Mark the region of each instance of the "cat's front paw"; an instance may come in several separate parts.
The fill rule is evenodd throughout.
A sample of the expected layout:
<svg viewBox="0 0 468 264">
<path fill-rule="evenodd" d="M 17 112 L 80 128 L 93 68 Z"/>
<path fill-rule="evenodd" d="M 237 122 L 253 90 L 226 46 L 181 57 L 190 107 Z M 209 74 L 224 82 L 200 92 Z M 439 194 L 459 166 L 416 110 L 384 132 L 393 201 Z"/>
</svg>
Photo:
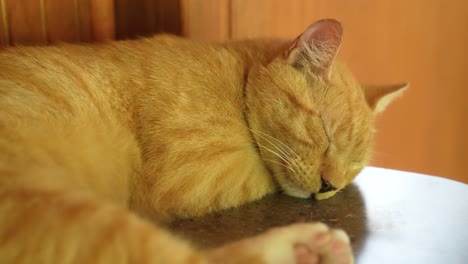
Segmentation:
<svg viewBox="0 0 468 264">
<path fill-rule="evenodd" d="M 336 263 L 345 264 L 349 264 L 353 263 L 353 258 L 348 236 L 341 230 L 333 230 L 321 223 L 313 224 L 296 224 L 284 227 L 272 229 L 258 236 L 233 243 L 215 250 L 209 253 L 209 257 L 213 263 L 266 263 L 270 264 L 289 263 L 307 264 L 318 263 L 331 264 Z"/>
</svg>

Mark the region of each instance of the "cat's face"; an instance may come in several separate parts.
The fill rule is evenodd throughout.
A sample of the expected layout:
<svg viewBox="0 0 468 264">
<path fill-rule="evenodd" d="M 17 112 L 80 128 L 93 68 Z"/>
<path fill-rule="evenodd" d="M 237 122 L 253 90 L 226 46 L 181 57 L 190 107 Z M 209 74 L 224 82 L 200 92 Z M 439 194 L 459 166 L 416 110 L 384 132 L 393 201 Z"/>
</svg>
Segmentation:
<svg viewBox="0 0 468 264">
<path fill-rule="evenodd" d="M 313 76 L 307 76 L 296 70 L 284 61 L 276 60 L 256 73 L 260 78 L 258 83 L 253 83 L 247 88 L 254 90 L 248 95 L 253 96 L 258 100 L 250 110 L 250 125 L 264 162 L 274 175 L 281 188 L 288 194 L 300 197 L 309 197 L 313 195 L 317 198 L 324 198 L 330 196 L 351 182 L 357 174 L 369 161 L 374 134 L 373 123 L 374 115 L 366 102 L 361 87 L 343 65 L 336 63 L 332 77 L 329 82 L 325 82 Z"/>
<path fill-rule="evenodd" d="M 331 51 L 329 58 L 310 58 L 321 51 L 304 48 L 295 43 L 283 55 L 279 56 L 266 65 L 253 69 L 249 76 L 246 94 L 249 124 L 263 160 L 285 193 L 297 197 L 323 199 L 333 196 L 336 192 L 348 185 L 369 161 L 374 138 L 374 119 L 376 111 L 380 111 L 383 106 L 378 105 L 379 101 L 384 102 L 383 98 L 400 90 L 401 86 L 393 86 L 382 89 L 362 87 L 344 65 L 333 61 L 341 41 L 341 35 L 324 44 L 329 45 L 327 52 Z M 335 21 L 321 21 L 311 26 L 314 34 L 321 30 L 332 30 L 341 34 L 341 25 Z M 306 36 L 309 38 L 318 37 L 313 35 Z M 299 39 L 310 32 L 306 31 Z M 322 28 L 313 28 L 317 24 Z M 322 34 L 320 39 L 325 40 Z M 325 37 L 337 37 L 326 35 Z"/>
</svg>

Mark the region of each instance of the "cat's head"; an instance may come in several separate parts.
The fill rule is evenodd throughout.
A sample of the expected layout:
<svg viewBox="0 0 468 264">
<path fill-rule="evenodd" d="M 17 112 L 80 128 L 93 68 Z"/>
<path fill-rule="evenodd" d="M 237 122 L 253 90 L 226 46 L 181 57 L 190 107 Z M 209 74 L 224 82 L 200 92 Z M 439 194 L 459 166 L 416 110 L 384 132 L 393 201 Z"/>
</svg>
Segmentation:
<svg viewBox="0 0 468 264">
<path fill-rule="evenodd" d="M 266 63 L 252 69 L 249 75 L 246 91 L 247 118 L 254 138 L 257 143 L 263 161 L 273 174 L 276 180 L 285 193 L 297 197 L 323 199 L 333 196 L 336 192 L 348 185 L 370 160 L 375 131 L 374 126 L 374 117 L 380 112 L 408 86 L 404 84 L 381 87 L 366 87 L 359 84 L 347 68 L 335 59 L 342 40 L 342 27 L 339 21 L 328 19 L 319 21 L 311 25 L 297 38 L 282 49 L 277 56 Z"/>
</svg>

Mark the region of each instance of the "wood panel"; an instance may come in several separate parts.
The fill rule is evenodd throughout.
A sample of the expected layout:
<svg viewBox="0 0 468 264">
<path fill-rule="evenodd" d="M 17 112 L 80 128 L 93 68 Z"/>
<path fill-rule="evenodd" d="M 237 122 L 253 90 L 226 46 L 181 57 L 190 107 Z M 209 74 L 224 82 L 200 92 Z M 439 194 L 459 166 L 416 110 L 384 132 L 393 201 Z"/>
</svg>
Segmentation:
<svg viewBox="0 0 468 264">
<path fill-rule="evenodd" d="M 468 124 L 467 120 L 468 76 L 465 71 L 468 67 L 468 2 L 463 0 L 435 1 L 414 0 L 378 1 L 367 0 L 347 1 L 331 0 L 327 1 L 309 0 L 284 1 L 278 0 L 232 0 L 232 38 L 239 38 L 261 36 L 294 37 L 315 20 L 330 17 L 340 19 L 345 27 L 345 41 L 339 56 L 349 64 L 351 68 L 362 82 L 374 84 L 410 81 L 411 86 L 407 93 L 382 115 L 378 123 L 379 132 L 377 142 L 374 165 L 437 175 L 468 182 L 468 171 L 465 163 L 468 155 Z"/>
<path fill-rule="evenodd" d="M 74 0 L 79 4 L 75 5 L 78 10 L 76 11 L 78 17 L 75 17 L 75 20 L 77 20 L 76 30 L 78 31 L 78 42 L 92 42 L 94 38 L 92 29 L 92 25 L 98 23 L 97 21 L 92 22 L 92 17 L 91 13 L 92 11 L 91 0 Z M 114 2 L 111 0 L 107 2 Z"/>
<path fill-rule="evenodd" d="M 168 33 L 181 35 L 182 31 L 182 25 L 181 0 L 165 1 L 167 0 L 158 0 L 155 4 L 156 12 L 156 16 L 154 21 L 155 33 Z"/>
<path fill-rule="evenodd" d="M 61 42 L 100 41 L 114 38 L 115 32 L 114 26 L 115 22 L 114 15 L 114 0 L 43 0 L 0 0 L 0 44 L 4 45 L 9 44 L 15 45 L 19 44 L 24 45 L 31 45 Z"/>
<path fill-rule="evenodd" d="M 5 0 L 5 7 L 7 18 L 6 22 L 9 29 L 10 44 L 44 44 L 48 42 L 46 28 L 45 6 L 43 0 L 25 0 L 21 1 L 13 0 Z"/>
<path fill-rule="evenodd" d="M 176 34 L 180 34 L 182 30 L 182 24 L 180 0 L 169 1 L 165 0 L 115 0 L 116 16 L 115 21 L 117 38 L 120 39 L 135 38 L 143 36 L 147 36 L 162 32 Z"/>
<path fill-rule="evenodd" d="M 143 0 L 115 0 L 116 6 L 116 20 L 117 38 L 120 39 L 133 38 L 150 34 L 152 30 L 152 15 L 151 2 Z"/>
<path fill-rule="evenodd" d="M 78 13 L 79 1 L 48 0 L 45 3 L 45 23 L 48 41 L 52 43 L 63 41 L 68 42 L 76 42 L 80 39 L 79 30 L 79 17 Z"/>
<path fill-rule="evenodd" d="M 114 0 L 100 0 L 98 1 L 94 0 L 90 0 L 90 5 L 91 26 L 93 39 L 96 41 L 103 41 L 113 39 L 115 39 L 115 5 Z"/>
<path fill-rule="evenodd" d="M 214 41 L 220 41 L 228 39 L 231 37 L 230 19 L 231 9 L 231 5 L 230 0 L 183 0 L 181 5 L 183 21 L 183 35 L 195 39 L 200 39 Z"/>
<path fill-rule="evenodd" d="M 0 47 L 3 46 L 9 45 L 9 33 L 6 14 L 7 14 L 6 9 L 5 1 L 4 0 L 0 0 Z"/>
</svg>

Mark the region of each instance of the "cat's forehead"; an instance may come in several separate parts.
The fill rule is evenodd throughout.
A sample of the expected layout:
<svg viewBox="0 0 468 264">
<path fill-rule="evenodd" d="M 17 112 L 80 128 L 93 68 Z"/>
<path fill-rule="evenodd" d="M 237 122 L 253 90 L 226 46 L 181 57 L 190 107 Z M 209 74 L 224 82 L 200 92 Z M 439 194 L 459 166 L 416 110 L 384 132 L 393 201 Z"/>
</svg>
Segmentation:
<svg viewBox="0 0 468 264">
<path fill-rule="evenodd" d="M 360 84 L 345 64 L 338 62 L 335 66 L 330 80 L 326 85 L 326 92 L 327 104 L 334 102 L 338 102 L 344 106 L 349 104 L 362 106 L 365 105 L 363 94 L 363 90 Z"/>
<path fill-rule="evenodd" d="M 345 64 L 337 61 L 334 66 L 331 78 L 325 89 L 327 91 L 323 97 L 322 102 L 315 106 L 319 108 L 322 115 L 326 119 L 326 123 L 331 126 L 342 126 L 351 129 L 354 127 L 359 127 L 359 129 L 367 129 L 367 124 L 372 118 L 372 114 L 368 107 L 360 84 Z"/>
</svg>

